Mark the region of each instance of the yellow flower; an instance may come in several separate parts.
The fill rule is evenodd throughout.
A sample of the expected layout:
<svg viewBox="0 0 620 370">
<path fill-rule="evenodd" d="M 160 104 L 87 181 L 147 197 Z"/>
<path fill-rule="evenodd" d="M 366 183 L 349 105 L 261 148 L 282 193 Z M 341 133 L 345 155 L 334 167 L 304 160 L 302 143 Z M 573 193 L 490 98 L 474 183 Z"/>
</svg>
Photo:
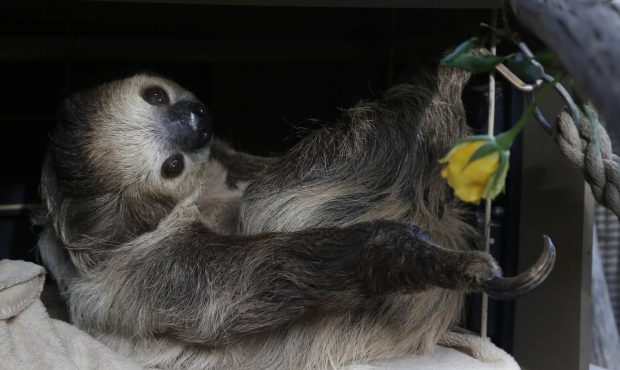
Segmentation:
<svg viewBox="0 0 620 370">
<path fill-rule="evenodd" d="M 492 137 L 483 137 L 478 140 L 469 140 L 456 145 L 440 162 L 448 164 L 441 170 L 441 176 L 446 179 L 449 185 L 454 191 L 456 196 L 463 201 L 478 204 L 482 198 L 493 199 L 503 190 L 508 166 L 508 152 L 499 148 Z M 473 161 L 471 160 L 474 153 L 477 153 Z"/>
</svg>

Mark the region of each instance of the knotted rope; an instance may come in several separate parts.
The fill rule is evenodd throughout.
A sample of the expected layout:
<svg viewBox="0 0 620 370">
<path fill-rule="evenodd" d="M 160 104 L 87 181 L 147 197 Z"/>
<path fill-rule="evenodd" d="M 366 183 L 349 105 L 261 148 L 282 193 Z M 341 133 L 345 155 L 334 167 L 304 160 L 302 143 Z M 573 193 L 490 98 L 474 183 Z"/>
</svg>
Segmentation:
<svg viewBox="0 0 620 370">
<path fill-rule="evenodd" d="M 585 179 L 589 184 L 596 200 L 602 205 L 611 210 L 620 218 L 620 157 L 613 153 L 610 139 L 602 124 L 591 124 L 584 116 L 580 116 L 580 121 L 576 124 L 566 108 L 557 117 L 554 135 L 561 151 L 572 165 L 581 169 Z"/>
</svg>

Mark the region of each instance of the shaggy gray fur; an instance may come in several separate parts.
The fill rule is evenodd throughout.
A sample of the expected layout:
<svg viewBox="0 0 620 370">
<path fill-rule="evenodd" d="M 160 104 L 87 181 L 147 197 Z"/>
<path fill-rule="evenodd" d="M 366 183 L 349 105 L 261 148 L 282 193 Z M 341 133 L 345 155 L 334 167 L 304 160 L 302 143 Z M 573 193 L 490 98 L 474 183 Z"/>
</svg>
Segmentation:
<svg viewBox="0 0 620 370">
<path fill-rule="evenodd" d="M 201 369 L 312 369 L 341 368 L 372 360 L 430 351 L 439 338 L 458 321 L 464 291 L 481 290 L 481 284 L 500 273 L 492 257 L 466 249 L 475 233 L 462 219 L 463 212 L 439 174 L 438 159 L 467 132 L 460 94 L 468 78 L 465 72 L 441 69 L 391 89 L 379 101 L 363 102 L 344 112 L 342 120 L 310 134 L 281 158 L 260 158 L 237 152 L 215 138 L 203 148 L 183 152 L 168 140 L 163 132 L 167 106 L 155 106 L 142 99 L 141 92 L 154 85 L 164 88 L 171 103 L 198 100 L 173 82 L 158 77 L 139 75 L 69 97 L 63 106 L 44 165 L 41 191 L 48 212 L 38 220 L 46 226 L 40 241 L 41 255 L 66 294 L 72 321 L 113 348 L 146 366 Z M 167 158 L 181 153 L 185 162 L 184 171 L 176 178 L 161 177 L 161 166 Z"/>
</svg>

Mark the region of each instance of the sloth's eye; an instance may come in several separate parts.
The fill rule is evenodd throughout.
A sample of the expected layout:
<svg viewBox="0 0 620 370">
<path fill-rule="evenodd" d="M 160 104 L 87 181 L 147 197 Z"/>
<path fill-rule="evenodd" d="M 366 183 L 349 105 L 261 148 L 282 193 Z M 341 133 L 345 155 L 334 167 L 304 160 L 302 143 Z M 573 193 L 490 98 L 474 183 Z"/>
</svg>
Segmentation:
<svg viewBox="0 0 620 370">
<path fill-rule="evenodd" d="M 173 178 L 179 176 L 182 172 L 184 168 L 184 160 L 182 154 L 175 154 L 164 161 L 162 166 L 161 173 L 162 177 L 167 178 Z"/>
<path fill-rule="evenodd" d="M 168 96 L 164 89 L 158 86 L 152 86 L 145 89 L 142 93 L 142 98 L 147 102 L 152 105 L 167 105 L 170 101 Z"/>
</svg>

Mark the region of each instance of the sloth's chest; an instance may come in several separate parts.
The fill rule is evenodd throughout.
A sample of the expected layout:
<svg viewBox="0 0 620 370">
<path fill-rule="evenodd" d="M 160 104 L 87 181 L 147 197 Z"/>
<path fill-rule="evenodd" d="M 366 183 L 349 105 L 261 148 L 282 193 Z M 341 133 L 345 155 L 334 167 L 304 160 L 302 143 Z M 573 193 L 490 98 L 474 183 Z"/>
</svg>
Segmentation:
<svg viewBox="0 0 620 370">
<path fill-rule="evenodd" d="M 240 197 L 231 198 L 201 198 L 198 203 L 202 222 L 209 226 L 210 229 L 218 233 L 229 235 L 236 233 L 238 219 L 239 215 Z"/>
</svg>

